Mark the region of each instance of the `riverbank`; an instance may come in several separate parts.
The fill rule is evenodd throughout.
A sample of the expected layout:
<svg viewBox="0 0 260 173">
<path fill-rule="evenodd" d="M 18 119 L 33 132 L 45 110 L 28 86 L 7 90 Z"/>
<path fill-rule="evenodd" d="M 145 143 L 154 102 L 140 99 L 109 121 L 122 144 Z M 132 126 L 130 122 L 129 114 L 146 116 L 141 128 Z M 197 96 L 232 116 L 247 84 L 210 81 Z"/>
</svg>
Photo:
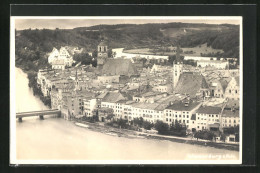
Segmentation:
<svg viewBox="0 0 260 173">
<path fill-rule="evenodd" d="M 102 133 L 109 135 L 120 137 L 131 138 L 141 138 L 150 139 L 163 140 L 167 140 L 172 142 L 183 143 L 187 144 L 204 146 L 208 147 L 212 147 L 220 149 L 224 149 L 228 150 L 239 151 L 239 144 L 235 144 L 219 142 L 215 142 L 204 140 L 186 137 L 169 136 L 165 135 L 153 134 L 141 132 L 125 129 L 120 129 L 105 125 L 102 123 L 90 123 L 85 121 L 79 120 L 73 120 L 74 123 L 81 123 L 89 126 L 87 127 L 83 127 L 81 128 L 86 128 L 90 130 Z"/>
</svg>

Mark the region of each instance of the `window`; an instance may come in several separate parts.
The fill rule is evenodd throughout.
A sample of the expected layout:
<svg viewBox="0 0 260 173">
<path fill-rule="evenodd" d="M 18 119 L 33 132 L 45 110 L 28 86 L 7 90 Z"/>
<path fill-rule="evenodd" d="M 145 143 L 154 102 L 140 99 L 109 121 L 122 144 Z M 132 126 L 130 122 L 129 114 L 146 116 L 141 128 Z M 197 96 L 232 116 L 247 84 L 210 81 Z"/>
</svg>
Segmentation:
<svg viewBox="0 0 260 173">
<path fill-rule="evenodd" d="M 214 115 L 211 116 L 214 117 Z"/>
<path fill-rule="evenodd" d="M 189 123 L 189 120 L 187 120 L 187 123 Z"/>
<path fill-rule="evenodd" d="M 178 116 L 181 118 L 181 115 Z"/>
<path fill-rule="evenodd" d="M 208 116 L 211 117 L 211 115 Z"/>
<path fill-rule="evenodd" d="M 218 115 L 215 116 L 218 117 Z"/>
<path fill-rule="evenodd" d="M 166 121 L 168 121 L 168 118 L 166 118 Z"/>
<path fill-rule="evenodd" d="M 185 123 L 185 120 L 183 120 L 183 123 Z"/>
<path fill-rule="evenodd" d="M 187 115 L 187 118 L 189 118 L 189 115 Z"/>
<path fill-rule="evenodd" d="M 200 128 L 198 125 L 197 128 Z"/>
</svg>

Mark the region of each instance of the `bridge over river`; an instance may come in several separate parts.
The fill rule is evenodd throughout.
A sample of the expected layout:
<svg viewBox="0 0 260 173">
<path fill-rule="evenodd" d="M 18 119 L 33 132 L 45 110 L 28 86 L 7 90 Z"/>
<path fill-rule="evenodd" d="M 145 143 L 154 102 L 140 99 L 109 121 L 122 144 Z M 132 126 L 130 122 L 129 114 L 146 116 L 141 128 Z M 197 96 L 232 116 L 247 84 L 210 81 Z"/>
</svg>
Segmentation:
<svg viewBox="0 0 260 173">
<path fill-rule="evenodd" d="M 59 118 L 61 115 L 61 111 L 57 109 L 53 109 L 51 110 L 46 110 L 38 111 L 22 112 L 16 113 L 16 118 L 18 118 L 19 122 L 22 122 L 22 118 L 35 116 L 39 116 L 42 121 L 44 119 L 44 115 L 54 115 L 56 114 Z"/>
</svg>

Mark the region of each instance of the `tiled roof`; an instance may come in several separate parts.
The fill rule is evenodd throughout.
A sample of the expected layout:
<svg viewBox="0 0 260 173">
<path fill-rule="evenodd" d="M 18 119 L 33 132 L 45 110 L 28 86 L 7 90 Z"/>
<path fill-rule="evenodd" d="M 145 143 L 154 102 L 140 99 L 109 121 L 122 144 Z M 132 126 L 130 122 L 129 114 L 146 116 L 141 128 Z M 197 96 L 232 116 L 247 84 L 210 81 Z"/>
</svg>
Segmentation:
<svg viewBox="0 0 260 173">
<path fill-rule="evenodd" d="M 228 108 L 233 108 L 233 107 L 237 109 L 239 108 L 239 100 L 230 100 L 232 99 L 228 100 L 225 107 Z"/>
<path fill-rule="evenodd" d="M 114 75 L 122 75 L 129 76 L 137 74 L 137 71 L 135 67 L 132 63 L 131 60 L 127 59 L 107 59 L 107 60 L 104 65 L 102 71 L 103 74 Z"/>
<path fill-rule="evenodd" d="M 104 98 L 103 96 L 102 102 L 110 102 L 114 103 L 120 100 L 124 100 L 125 98 L 121 93 L 115 92 L 108 92 L 105 96 Z"/>
<path fill-rule="evenodd" d="M 226 110 L 224 109 L 222 113 L 222 117 L 239 117 L 239 110 L 233 110 L 235 111 L 230 110 Z"/>
<path fill-rule="evenodd" d="M 179 111 L 189 111 L 193 109 L 201 103 L 194 101 L 189 101 L 191 102 L 187 105 L 189 106 L 185 106 L 185 103 L 181 101 L 177 101 L 179 102 L 176 102 L 166 108 L 167 109 L 169 109 Z"/>
<path fill-rule="evenodd" d="M 179 80 L 175 89 L 175 93 L 184 94 L 188 94 L 192 97 L 196 96 L 196 92 L 197 94 L 200 90 L 201 89 L 207 89 L 208 87 L 208 85 L 205 79 L 202 75 L 198 74 L 190 73 L 191 72 L 181 73 Z"/>
<path fill-rule="evenodd" d="M 206 106 L 201 106 L 197 111 L 197 113 L 208 114 L 220 114 L 222 109 L 220 107 Z"/>
</svg>

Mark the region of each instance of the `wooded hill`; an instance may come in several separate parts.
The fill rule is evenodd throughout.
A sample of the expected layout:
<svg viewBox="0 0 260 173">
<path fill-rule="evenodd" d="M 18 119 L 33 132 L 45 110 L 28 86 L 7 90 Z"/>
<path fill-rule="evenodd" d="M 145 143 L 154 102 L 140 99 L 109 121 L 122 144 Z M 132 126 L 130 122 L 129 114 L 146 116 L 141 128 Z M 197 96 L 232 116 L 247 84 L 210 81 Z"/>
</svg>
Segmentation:
<svg viewBox="0 0 260 173">
<path fill-rule="evenodd" d="M 16 64 L 19 65 L 29 63 L 27 68 L 30 69 L 30 67 L 39 68 L 44 64 L 46 65 L 46 53 L 50 52 L 54 47 L 59 48 L 62 46 L 76 46 L 80 48 L 84 47 L 87 51 L 91 51 L 95 50 L 101 39 L 107 40 L 110 48 L 124 48 L 128 49 L 148 47 L 151 48 L 163 46 L 174 46 L 178 43 L 183 47 L 192 47 L 207 43 L 207 45 L 217 49 L 223 49 L 223 57 L 239 57 L 239 25 L 231 25 L 225 24 L 221 25 L 201 24 L 175 23 L 168 23 L 166 24 L 142 24 L 138 25 L 132 24 L 108 25 L 99 25 L 88 27 L 82 27 L 71 29 L 62 29 L 48 30 L 50 29 L 33 30 L 29 29 L 25 30 L 16 31 L 15 43 L 16 49 Z"/>
</svg>

